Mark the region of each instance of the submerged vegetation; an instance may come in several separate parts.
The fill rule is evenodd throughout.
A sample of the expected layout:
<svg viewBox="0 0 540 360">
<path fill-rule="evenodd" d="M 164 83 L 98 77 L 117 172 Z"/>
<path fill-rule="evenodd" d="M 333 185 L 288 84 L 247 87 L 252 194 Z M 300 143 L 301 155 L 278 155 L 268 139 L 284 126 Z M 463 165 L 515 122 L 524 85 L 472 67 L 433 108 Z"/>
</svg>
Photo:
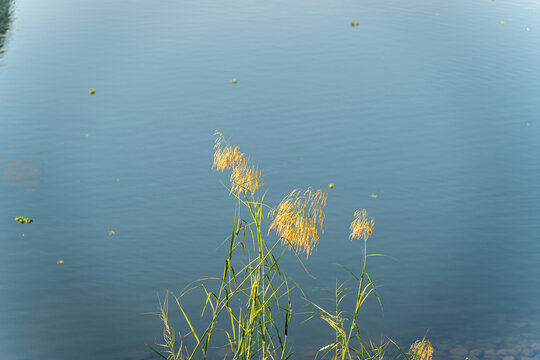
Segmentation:
<svg viewBox="0 0 540 360">
<path fill-rule="evenodd" d="M 230 193 L 236 200 L 232 231 L 230 236 L 221 276 L 198 281 L 182 295 L 173 297 L 188 330 L 184 336 L 191 338 L 186 342 L 180 333 L 176 334 L 169 317 L 169 296 L 160 302 L 159 316 L 163 324 L 163 341 L 157 349 L 147 344 L 159 357 L 169 360 L 215 358 L 211 345 L 215 342 L 225 341 L 227 348 L 226 359 L 288 359 L 294 357 L 289 344 L 289 327 L 292 316 L 291 296 L 296 292 L 306 297 L 300 286 L 279 267 L 280 260 L 290 249 L 303 267 L 301 256 L 303 252 L 308 257 L 315 250 L 324 231 L 325 216 L 324 211 L 329 190 L 294 189 L 276 206 L 267 210 L 268 206 L 264 202 L 265 195 L 258 194 L 264 185 L 261 172 L 238 147 L 228 144 L 222 133 L 216 132 L 213 167 L 219 172 L 230 171 Z M 367 256 L 367 240 L 373 235 L 374 219 L 369 217 L 366 209 L 355 211 L 350 228 L 350 240 L 363 239 L 361 275 L 356 275 L 348 270 L 358 287 L 352 313 L 339 309 L 346 292 L 343 286 L 336 286 L 335 309 L 329 310 L 314 302 L 308 301 L 314 308 L 311 318 L 317 317 L 329 325 L 335 334 L 333 341 L 317 349 L 315 358 L 348 359 L 383 359 L 388 342 L 377 345 L 361 337 L 358 316 L 361 308 L 368 297 L 375 296 L 380 302 L 375 285 L 366 270 Z M 207 321 L 205 327 L 199 330 L 181 301 L 182 296 L 196 289 L 202 291 L 202 319 Z M 431 360 L 433 349 L 429 341 L 417 341 L 406 354 L 400 350 L 405 359 Z M 265 219 L 272 220 L 265 232 Z M 241 216 L 247 211 L 247 220 Z M 273 232 L 278 236 L 272 239 Z"/>
</svg>

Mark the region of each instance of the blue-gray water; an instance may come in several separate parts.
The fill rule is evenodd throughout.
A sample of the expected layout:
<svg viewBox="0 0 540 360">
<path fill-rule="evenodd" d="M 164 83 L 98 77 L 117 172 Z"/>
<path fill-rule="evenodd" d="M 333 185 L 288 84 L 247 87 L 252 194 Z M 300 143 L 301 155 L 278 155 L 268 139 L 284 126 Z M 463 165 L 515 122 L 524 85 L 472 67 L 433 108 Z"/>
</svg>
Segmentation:
<svg viewBox="0 0 540 360">
<path fill-rule="evenodd" d="M 155 1 L 83 0 L 19 1 L 0 0 L 0 323 L 0 359 L 152 359 L 144 344 L 161 341 L 160 320 L 152 316 L 165 289 L 177 292 L 201 276 L 219 274 L 226 249 L 218 247 L 231 230 L 234 204 L 224 187 L 228 177 L 211 170 L 213 131 L 218 129 L 260 165 L 266 184 L 267 202 L 274 205 L 294 188 L 324 187 L 334 182 L 326 209 L 326 234 L 307 264 L 314 279 L 306 275 L 290 256 L 284 260 L 313 299 L 328 296 L 323 290 L 349 278 L 335 263 L 359 270 L 360 244 L 346 239 L 353 212 L 364 207 L 376 219 L 375 232 L 368 245 L 370 252 L 387 254 L 387 258 L 369 258 L 368 271 L 384 285 L 379 291 L 385 311 L 371 301 L 361 318 L 365 330 L 377 340 L 382 332 L 404 347 L 427 334 L 436 347 L 436 358 L 531 359 L 540 354 L 540 4 L 534 1 L 431 1 L 297 0 L 247 1 L 169 0 Z M 332 341 L 331 331 L 318 322 L 302 323 L 306 316 L 298 316 L 290 333 L 296 359 L 311 359 L 316 349 Z M 33 224 L 18 224 L 14 216 L 32 217 Z M 297 312 L 311 310 L 299 298 Z"/>
</svg>

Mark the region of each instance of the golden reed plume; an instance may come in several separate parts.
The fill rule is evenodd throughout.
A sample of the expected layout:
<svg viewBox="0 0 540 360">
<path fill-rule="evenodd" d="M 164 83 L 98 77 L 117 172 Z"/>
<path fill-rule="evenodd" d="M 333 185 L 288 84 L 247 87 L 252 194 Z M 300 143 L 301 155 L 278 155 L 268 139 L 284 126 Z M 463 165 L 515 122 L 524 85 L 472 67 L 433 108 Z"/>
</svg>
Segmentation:
<svg viewBox="0 0 540 360">
<path fill-rule="evenodd" d="M 269 213 L 269 217 L 273 216 L 274 219 L 269 229 L 269 233 L 273 228 L 279 234 L 282 240 L 293 247 L 298 251 L 305 251 L 309 257 L 315 247 L 317 247 L 319 240 L 319 228 L 323 234 L 325 217 L 323 209 L 326 203 L 327 195 L 327 191 L 319 190 L 313 193 L 309 187 L 304 193 L 299 190 L 294 190 L 280 202 L 277 208 L 272 209 Z"/>
<path fill-rule="evenodd" d="M 225 138 L 221 132 L 217 131 L 213 134 L 217 136 L 214 147 L 215 151 L 214 154 L 214 161 L 212 167 L 217 169 L 219 171 L 229 170 L 233 168 L 244 161 L 244 154 L 239 151 L 239 147 L 237 146 L 233 148 L 231 145 L 226 144 Z"/>
<path fill-rule="evenodd" d="M 238 197 L 244 190 L 253 194 L 259 191 L 260 187 L 264 185 L 261 173 L 257 167 L 253 165 L 249 165 L 243 153 L 240 152 L 238 146 L 233 147 L 227 144 L 222 132 L 217 131 L 213 134 L 217 136 L 214 147 L 214 161 L 212 167 L 217 169 L 218 171 L 233 170 L 230 177 L 231 185 L 230 194 L 234 194 Z"/>
<path fill-rule="evenodd" d="M 350 226 L 351 233 L 349 237 L 351 239 L 357 239 L 361 237 L 366 240 L 372 235 L 374 226 L 374 218 L 368 219 L 368 215 L 365 209 L 361 211 L 355 211 L 354 215 L 355 219 L 353 221 Z"/>
<path fill-rule="evenodd" d="M 262 179 L 262 175 L 256 166 L 252 165 L 248 165 L 246 162 L 242 162 L 234 167 L 230 178 L 231 184 L 231 188 L 230 193 L 238 196 L 243 191 L 247 191 L 253 194 L 259 191 L 259 188 L 264 185 L 264 181 Z"/>
<path fill-rule="evenodd" d="M 409 354 L 414 355 L 415 355 L 414 359 L 423 360 L 432 360 L 434 349 L 430 341 L 428 340 L 416 340 L 411 346 L 409 350 Z"/>
</svg>

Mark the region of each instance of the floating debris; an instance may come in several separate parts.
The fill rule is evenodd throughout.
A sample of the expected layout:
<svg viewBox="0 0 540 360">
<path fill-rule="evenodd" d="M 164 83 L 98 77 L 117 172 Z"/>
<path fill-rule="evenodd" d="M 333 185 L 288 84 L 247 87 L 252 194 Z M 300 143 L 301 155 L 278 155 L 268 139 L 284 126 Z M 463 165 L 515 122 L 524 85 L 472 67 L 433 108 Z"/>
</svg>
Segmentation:
<svg viewBox="0 0 540 360">
<path fill-rule="evenodd" d="M 359 26 L 359 22 L 351 22 L 351 26 L 354 27 L 355 26 Z"/>
<path fill-rule="evenodd" d="M 20 217 L 16 217 L 14 220 L 19 222 L 23 224 L 26 223 L 32 223 L 33 221 L 34 220 L 30 218 L 26 218 L 19 216 Z"/>
<path fill-rule="evenodd" d="M 237 84 L 237 80 L 236 79 L 232 79 L 230 82 L 233 84 Z"/>
<path fill-rule="evenodd" d="M 115 235 L 115 232 L 111 230 L 109 231 L 109 235 Z"/>
<path fill-rule="evenodd" d="M 59 260 L 55 262 L 58 264 L 64 264 L 64 261 L 63 260 Z"/>
<path fill-rule="evenodd" d="M 86 132 L 85 137 L 89 137 L 89 134 L 87 133 Z"/>
<path fill-rule="evenodd" d="M 96 90 L 94 89 L 90 89 L 89 93 L 92 95 L 94 95 L 96 92 Z"/>
<path fill-rule="evenodd" d="M 371 194 L 370 197 L 372 198 L 376 198 L 379 196 L 375 194 Z"/>
<path fill-rule="evenodd" d="M 331 189 L 335 188 L 334 187 L 334 184 L 332 183 L 331 183 L 327 186 Z"/>
<path fill-rule="evenodd" d="M 504 26 L 505 25 L 505 21 L 501 21 L 500 24 Z"/>
</svg>

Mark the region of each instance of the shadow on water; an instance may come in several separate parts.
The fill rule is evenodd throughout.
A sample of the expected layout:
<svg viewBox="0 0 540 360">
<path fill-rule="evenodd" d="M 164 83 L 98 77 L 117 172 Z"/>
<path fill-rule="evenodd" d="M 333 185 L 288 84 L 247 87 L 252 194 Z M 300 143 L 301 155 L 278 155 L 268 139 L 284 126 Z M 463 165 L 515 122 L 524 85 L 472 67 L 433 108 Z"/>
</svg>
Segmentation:
<svg viewBox="0 0 540 360">
<path fill-rule="evenodd" d="M 5 46 L 7 43 L 10 34 L 10 30 L 12 21 L 12 14 L 14 6 L 13 0 L 0 0 L 0 57 L 2 57 L 5 51 Z"/>
</svg>

